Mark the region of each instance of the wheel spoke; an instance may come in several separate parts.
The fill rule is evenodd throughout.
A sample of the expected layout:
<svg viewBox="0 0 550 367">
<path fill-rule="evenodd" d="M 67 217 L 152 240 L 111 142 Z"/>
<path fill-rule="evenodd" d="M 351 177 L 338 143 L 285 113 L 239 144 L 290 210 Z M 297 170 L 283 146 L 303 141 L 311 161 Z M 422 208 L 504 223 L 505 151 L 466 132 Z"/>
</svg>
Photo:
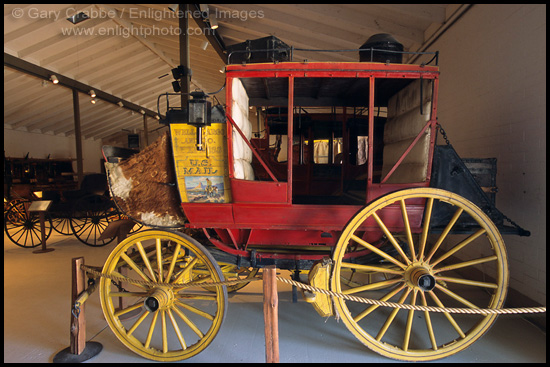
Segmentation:
<svg viewBox="0 0 550 367">
<path fill-rule="evenodd" d="M 399 308 L 394 308 L 386 320 L 386 321 L 380 330 L 376 338 L 377 341 L 380 341 L 389 328 L 395 317 L 400 310 Z M 409 287 L 400 298 L 397 303 L 402 304 L 407 297 L 411 291 Z"/>
<path fill-rule="evenodd" d="M 406 205 L 404 200 L 400 200 L 400 206 L 405 229 L 409 246 L 409 248 L 411 255 L 411 259 L 413 262 L 416 261 L 416 256 L 414 248 L 414 244 L 411 230 L 408 217 Z"/>
<path fill-rule="evenodd" d="M 159 313 L 160 312 L 156 312 L 153 314 L 153 318 L 150 325 L 147 336 L 144 346 L 146 349 L 149 348 L 150 343 L 152 338 L 153 333 L 156 323 Z"/>
<path fill-rule="evenodd" d="M 161 242 L 160 238 L 157 238 L 155 242 L 156 242 L 156 250 L 157 260 L 158 272 L 159 282 L 162 283 L 163 281 L 162 259 L 161 246 Z"/>
<path fill-rule="evenodd" d="M 149 292 L 110 292 L 109 295 L 111 297 L 144 297 L 148 296 Z"/>
<path fill-rule="evenodd" d="M 392 274 L 401 275 L 404 273 L 401 271 L 383 267 L 368 265 L 356 264 L 352 263 L 342 262 L 341 265 L 344 268 L 348 268 L 360 270 L 368 272 L 369 271 Z"/>
<path fill-rule="evenodd" d="M 483 282 L 464 279 L 459 278 L 447 277 L 436 277 L 436 280 L 442 280 L 446 282 L 461 284 L 479 287 L 483 287 L 487 288 L 496 289 L 498 288 L 498 285 L 494 283 Z"/>
<path fill-rule="evenodd" d="M 214 320 L 214 316 L 207 313 L 197 308 L 184 303 L 179 301 L 180 300 L 175 300 L 175 304 L 188 310 L 192 312 L 209 320 Z"/>
<path fill-rule="evenodd" d="M 162 345 L 163 353 L 167 353 L 168 351 L 168 340 L 166 322 L 165 310 L 160 310 L 161 316 L 162 337 Z"/>
<path fill-rule="evenodd" d="M 393 285 L 397 283 L 400 283 L 404 280 L 400 279 L 391 279 L 389 280 L 388 280 L 377 282 L 362 286 L 349 289 L 342 291 L 343 294 L 352 294 L 361 292 L 369 290 L 375 290 L 381 288 L 385 288 L 385 287 Z"/>
<path fill-rule="evenodd" d="M 424 311 L 425 320 L 427 329 L 432 346 L 433 351 L 438 349 L 432 324 L 430 314 L 428 311 Z M 428 306 L 424 292 L 420 292 L 421 296 L 422 305 L 424 306 Z"/>
<path fill-rule="evenodd" d="M 473 234 L 458 244 L 441 256 L 436 260 L 430 263 L 433 267 L 434 266 L 463 248 L 467 245 L 474 241 L 476 239 L 483 234 L 486 233 L 486 229 L 481 228 Z"/>
<path fill-rule="evenodd" d="M 430 227 L 430 222 L 434 199 L 430 197 L 427 200 L 424 216 L 424 223 L 421 237 L 419 245 L 419 251 L 418 258 L 421 262 L 423 260 L 425 247 L 427 239 L 429 227 Z"/>
<path fill-rule="evenodd" d="M 407 318 L 407 320 L 405 328 L 405 335 L 404 337 L 402 349 L 406 351 L 408 350 L 409 346 L 410 338 L 412 327 L 414 314 L 415 310 L 409 310 Z M 416 303 L 417 292 L 418 292 L 415 288 L 411 297 L 411 302 L 410 304 L 414 306 Z"/>
<path fill-rule="evenodd" d="M 184 322 L 202 339 L 204 335 L 198 327 L 177 307 L 172 308 Z"/>
<path fill-rule="evenodd" d="M 405 269 L 406 266 L 402 263 L 388 254 L 367 242 L 353 234 L 352 233 L 351 237 L 354 241 L 379 255 L 380 256 L 393 263 L 403 269 Z"/>
<path fill-rule="evenodd" d="M 444 287 L 438 284 L 436 284 L 436 288 L 447 294 L 449 296 L 470 308 L 475 309 L 480 308 L 475 305 L 464 298 Z"/>
<path fill-rule="evenodd" d="M 192 261 L 190 261 L 172 282 L 173 284 L 175 283 L 179 283 L 183 278 L 185 276 L 191 271 L 196 264 L 198 260 L 199 259 L 195 257 Z"/>
<path fill-rule="evenodd" d="M 123 254 L 122 252 L 121 257 L 142 279 L 148 282 L 152 281 L 151 280 L 149 277 L 142 272 L 134 261 L 124 253 Z"/>
<path fill-rule="evenodd" d="M 407 257 L 403 250 L 389 230 L 378 215 L 374 212 L 371 216 L 375 219 L 379 226 L 395 248 L 405 261 L 407 265 L 411 263 L 410 259 Z"/>
<path fill-rule="evenodd" d="M 176 246 L 175 252 L 174 253 L 169 267 L 168 272 L 166 276 L 166 281 L 169 282 L 171 277 L 177 260 L 181 247 L 182 246 L 178 243 Z"/>
<path fill-rule="evenodd" d="M 187 346 L 184 339 L 182 334 L 174 317 L 170 309 L 168 309 L 167 312 L 169 316 L 170 320 L 175 331 L 181 346 L 182 346 L 183 350 L 187 349 Z M 178 312 L 177 308 L 175 306 L 173 311 Z"/>
<path fill-rule="evenodd" d="M 452 314 L 444 312 L 444 315 L 448 320 L 451 324 L 455 330 L 460 336 L 461 338 L 465 338 L 466 336 L 458 324 L 451 315 Z M 445 308 L 444 304 L 438 298 L 433 291 L 429 291 L 431 292 L 428 292 L 432 298 L 436 303 L 438 307 Z"/>
<path fill-rule="evenodd" d="M 145 319 L 150 313 L 150 312 L 146 310 L 136 321 L 131 328 L 127 331 L 127 335 L 131 335 L 137 328 Z"/>
<path fill-rule="evenodd" d="M 435 253 L 450 231 L 460 216 L 462 214 L 463 210 L 462 208 L 458 208 L 444 230 L 441 234 L 435 245 L 433 247 L 431 251 L 425 261 L 429 262 L 432 257 Z"/>
<path fill-rule="evenodd" d="M 117 277 L 125 279 L 125 282 L 129 282 L 130 280 L 129 278 L 122 274 L 114 270 L 110 273 L 113 275 Z M 147 290 L 149 289 L 145 286 L 140 284 L 135 283 L 131 283 L 134 285 L 145 290 Z M 146 277 L 148 279 L 143 279 L 149 282 L 151 280 Z"/>
<path fill-rule="evenodd" d="M 190 299 L 195 300 L 199 300 L 216 301 L 217 299 L 217 297 L 212 295 L 200 294 L 177 294 L 176 297 L 180 299 L 185 299 L 189 300 Z"/>
<path fill-rule="evenodd" d="M 459 263 L 453 264 L 439 268 L 433 270 L 434 273 L 439 273 L 447 271 L 454 270 L 471 266 L 488 262 L 494 261 L 498 259 L 499 258 L 495 255 L 491 256 L 463 262 Z"/>
<path fill-rule="evenodd" d="M 358 322 L 363 318 L 375 310 L 379 307 L 381 306 L 378 305 L 371 305 L 366 309 L 355 317 L 354 318 L 354 322 Z M 386 301 L 387 301 L 398 293 L 405 288 L 405 284 L 402 284 L 394 289 L 383 297 L 378 300 L 385 302 Z"/>
<path fill-rule="evenodd" d="M 142 307 L 142 303 L 137 303 L 124 309 L 121 309 L 115 312 L 114 311 L 114 316 L 117 317 L 132 311 L 138 309 Z"/>
<path fill-rule="evenodd" d="M 155 282 L 157 282 L 154 272 L 147 256 L 141 243 L 142 242 L 136 242 L 136 246 L 144 262 L 144 263 L 148 270 L 151 276 L 151 279 Z"/>
</svg>

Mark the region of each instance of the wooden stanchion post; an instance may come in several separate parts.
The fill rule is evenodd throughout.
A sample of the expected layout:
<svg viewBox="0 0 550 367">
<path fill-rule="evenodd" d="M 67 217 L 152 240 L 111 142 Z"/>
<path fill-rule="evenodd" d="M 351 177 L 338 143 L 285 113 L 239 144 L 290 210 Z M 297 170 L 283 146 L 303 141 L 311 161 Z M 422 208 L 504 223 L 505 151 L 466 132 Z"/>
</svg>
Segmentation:
<svg viewBox="0 0 550 367">
<path fill-rule="evenodd" d="M 263 269 L 263 282 L 264 304 L 265 339 L 266 349 L 266 363 L 279 363 L 279 346 L 278 323 L 278 297 L 276 279 L 276 266 L 269 266 Z"/>
<path fill-rule="evenodd" d="M 85 271 L 81 269 L 81 265 L 84 264 L 84 257 L 72 258 L 71 267 L 72 278 L 71 299 L 71 313 L 70 336 L 70 346 L 57 353 L 53 358 L 53 363 L 78 363 L 83 362 L 92 358 L 100 353 L 102 349 L 102 345 L 98 342 L 86 341 L 86 321 L 84 309 L 84 302 L 87 297 L 83 298 L 82 303 L 75 308 L 73 308 L 77 299 L 85 291 L 87 283 Z"/>
<path fill-rule="evenodd" d="M 86 323 L 84 315 L 84 311 L 85 305 L 83 304 L 79 306 L 78 314 L 71 312 L 71 326 L 70 345 L 72 354 L 81 354 L 84 350 L 86 346 Z M 86 278 L 85 273 L 81 268 L 81 266 L 84 262 L 84 258 L 82 257 L 72 259 L 72 286 L 71 301 L 73 306 L 79 294 L 85 290 L 86 284 Z"/>
</svg>

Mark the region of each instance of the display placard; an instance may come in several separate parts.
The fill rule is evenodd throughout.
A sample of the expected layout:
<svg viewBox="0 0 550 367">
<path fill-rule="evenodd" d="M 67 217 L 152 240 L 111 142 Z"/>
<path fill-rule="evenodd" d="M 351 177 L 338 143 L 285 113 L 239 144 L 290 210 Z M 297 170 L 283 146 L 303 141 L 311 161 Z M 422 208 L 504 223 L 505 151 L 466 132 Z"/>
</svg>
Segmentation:
<svg viewBox="0 0 550 367">
<path fill-rule="evenodd" d="M 39 201 L 35 201 L 31 202 L 31 204 L 28 209 L 29 212 L 47 212 L 51 206 L 52 202 L 51 200 L 43 200 Z"/>
</svg>

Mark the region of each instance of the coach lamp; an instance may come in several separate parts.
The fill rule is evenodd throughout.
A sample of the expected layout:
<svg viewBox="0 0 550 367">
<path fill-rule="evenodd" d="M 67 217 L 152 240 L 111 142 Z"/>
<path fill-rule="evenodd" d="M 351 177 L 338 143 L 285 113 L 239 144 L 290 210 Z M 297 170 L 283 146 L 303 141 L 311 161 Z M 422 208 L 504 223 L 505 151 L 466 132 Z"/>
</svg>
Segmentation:
<svg viewBox="0 0 550 367">
<path fill-rule="evenodd" d="M 211 125 L 211 102 L 206 100 L 206 94 L 200 90 L 195 92 L 191 92 L 190 94 L 192 98 L 188 103 L 188 124 L 196 127 L 196 146 L 198 151 L 203 151 L 202 136 L 202 128 Z"/>
</svg>

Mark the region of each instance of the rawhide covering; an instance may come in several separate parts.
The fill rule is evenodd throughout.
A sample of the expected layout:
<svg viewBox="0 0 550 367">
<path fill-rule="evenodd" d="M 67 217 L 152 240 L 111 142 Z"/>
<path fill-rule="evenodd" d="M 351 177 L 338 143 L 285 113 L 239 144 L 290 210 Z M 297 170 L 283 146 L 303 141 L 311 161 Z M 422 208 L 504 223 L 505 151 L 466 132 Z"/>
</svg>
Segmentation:
<svg viewBox="0 0 550 367">
<path fill-rule="evenodd" d="M 152 227 L 178 227 L 183 225 L 185 218 L 181 208 L 181 201 L 175 185 L 175 179 L 172 165 L 170 140 L 168 134 L 166 133 L 140 152 L 119 163 L 105 163 L 108 175 L 111 192 L 117 204 L 123 212 L 132 218 Z"/>
</svg>

